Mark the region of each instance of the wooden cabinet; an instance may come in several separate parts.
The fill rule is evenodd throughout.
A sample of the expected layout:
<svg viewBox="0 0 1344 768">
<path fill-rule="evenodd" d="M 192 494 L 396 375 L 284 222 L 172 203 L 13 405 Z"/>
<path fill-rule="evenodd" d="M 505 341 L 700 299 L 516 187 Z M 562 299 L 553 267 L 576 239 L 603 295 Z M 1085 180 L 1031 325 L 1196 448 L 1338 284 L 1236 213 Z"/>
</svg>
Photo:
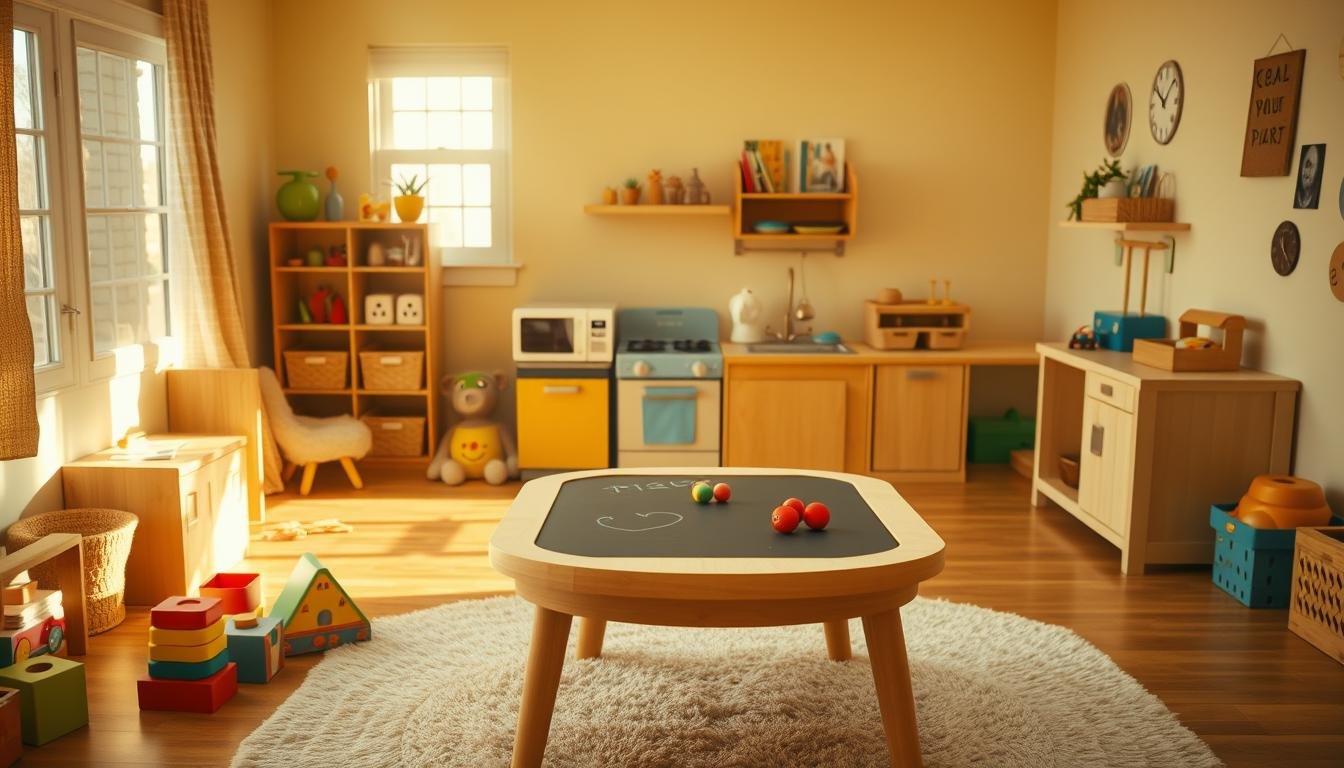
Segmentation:
<svg viewBox="0 0 1344 768">
<path fill-rule="evenodd" d="M 165 461 L 115 461 L 112 448 L 64 465 L 62 475 L 66 507 L 105 507 L 129 511 L 140 517 L 127 567 L 126 602 L 131 605 L 153 605 L 172 595 L 197 595 L 201 584 L 215 573 L 235 566 L 245 556 L 249 534 L 243 437 L 194 437 L 160 434 L 150 439 L 186 441 L 173 459 Z"/>
<path fill-rule="evenodd" d="M 1129 504 L 1131 495 L 1134 443 L 1134 416 L 1097 398 L 1089 397 L 1084 400 L 1083 421 L 1083 442 L 1080 461 L 1080 473 L 1078 505 L 1080 510 L 1122 537 L 1127 533 Z"/>
<path fill-rule="evenodd" d="M 964 466 L 967 383 L 966 367 L 958 365 L 878 365 L 875 372 L 872 469 L 876 472 L 961 472 Z"/>
<path fill-rule="evenodd" d="M 735 181 L 732 225 L 736 253 L 740 255 L 750 248 L 775 250 L 810 251 L 828 250 L 843 256 L 845 244 L 857 234 L 858 182 L 853 167 L 846 163 L 844 191 L 838 192 L 745 192 L 740 168 L 735 165 L 733 173 Z M 841 232 L 831 234 L 801 233 L 794 231 L 763 233 L 754 231 L 756 224 L 763 221 L 782 222 L 791 225 L 824 223 L 842 225 Z"/>
<path fill-rule="evenodd" d="M 863 366 L 819 365 L 744 366 L 735 370 L 725 386 L 723 446 L 724 466 L 753 466 L 862 472 L 866 470 L 870 395 L 869 369 Z"/>
<path fill-rule="evenodd" d="M 523 370 L 517 383 L 516 405 L 518 429 L 519 466 L 525 470 L 593 469 L 610 467 L 609 412 L 610 394 L 608 381 L 605 377 L 536 377 Z"/>
</svg>

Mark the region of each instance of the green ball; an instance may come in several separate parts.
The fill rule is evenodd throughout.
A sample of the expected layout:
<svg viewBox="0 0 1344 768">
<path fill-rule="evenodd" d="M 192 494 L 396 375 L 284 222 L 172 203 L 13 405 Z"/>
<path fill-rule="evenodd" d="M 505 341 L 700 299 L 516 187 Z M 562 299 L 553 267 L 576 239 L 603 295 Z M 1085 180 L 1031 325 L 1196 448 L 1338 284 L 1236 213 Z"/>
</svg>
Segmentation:
<svg viewBox="0 0 1344 768">
<path fill-rule="evenodd" d="M 713 498 L 713 492 L 712 488 L 709 484 L 702 482 L 697 482 L 691 486 L 691 497 L 696 503 L 703 504 L 708 504 Z"/>
</svg>

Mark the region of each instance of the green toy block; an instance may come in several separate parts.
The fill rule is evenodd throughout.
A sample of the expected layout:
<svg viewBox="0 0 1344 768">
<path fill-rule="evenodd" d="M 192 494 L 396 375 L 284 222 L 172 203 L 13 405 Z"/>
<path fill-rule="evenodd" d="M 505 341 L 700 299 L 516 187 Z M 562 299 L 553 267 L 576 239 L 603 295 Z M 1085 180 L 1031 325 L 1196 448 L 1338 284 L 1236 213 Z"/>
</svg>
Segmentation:
<svg viewBox="0 0 1344 768">
<path fill-rule="evenodd" d="M 88 712 L 84 665 L 61 657 L 43 655 L 0 669 L 0 685 L 20 690 L 22 741 L 28 745 L 39 746 L 87 725 Z"/>
</svg>

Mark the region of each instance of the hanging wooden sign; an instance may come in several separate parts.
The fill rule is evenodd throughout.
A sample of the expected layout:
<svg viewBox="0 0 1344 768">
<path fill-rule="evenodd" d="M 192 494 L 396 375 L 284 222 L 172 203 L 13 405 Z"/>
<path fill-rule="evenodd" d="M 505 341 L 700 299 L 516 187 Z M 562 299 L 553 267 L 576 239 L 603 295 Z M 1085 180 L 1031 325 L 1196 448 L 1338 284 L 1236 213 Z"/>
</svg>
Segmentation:
<svg viewBox="0 0 1344 768">
<path fill-rule="evenodd" d="M 1305 57 L 1305 48 L 1255 60 L 1241 170 L 1242 177 L 1286 176 L 1290 173 Z"/>
</svg>

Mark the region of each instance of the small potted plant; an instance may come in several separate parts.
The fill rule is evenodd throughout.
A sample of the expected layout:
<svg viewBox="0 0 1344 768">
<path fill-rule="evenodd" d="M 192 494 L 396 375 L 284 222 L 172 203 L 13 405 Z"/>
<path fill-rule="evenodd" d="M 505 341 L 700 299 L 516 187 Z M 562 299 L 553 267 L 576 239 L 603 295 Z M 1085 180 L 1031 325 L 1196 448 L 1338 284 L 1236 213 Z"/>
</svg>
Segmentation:
<svg viewBox="0 0 1344 768">
<path fill-rule="evenodd" d="M 625 180 L 622 191 L 622 205 L 637 205 L 639 201 L 641 189 L 637 180 L 632 177 Z"/>
<path fill-rule="evenodd" d="M 1081 220 L 1083 200 L 1098 197 L 1101 190 L 1114 180 L 1123 183 L 1126 177 L 1125 173 L 1121 171 L 1117 160 L 1112 159 L 1102 163 L 1097 170 L 1083 175 L 1084 183 L 1077 197 L 1066 205 L 1069 210 L 1069 220 Z M 1108 190 L 1107 196 L 1123 196 L 1113 194 Z"/>
<path fill-rule="evenodd" d="M 393 200 L 394 205 L 401 222 L 416 222 L 422 214 L 425 200 L 422 193 L 429 180 L 427 177 L 421 181 L 417 175 L 413 175 L 408 179 L 404 176 L 392 183 L 398 193 Z"/>
</svg>

